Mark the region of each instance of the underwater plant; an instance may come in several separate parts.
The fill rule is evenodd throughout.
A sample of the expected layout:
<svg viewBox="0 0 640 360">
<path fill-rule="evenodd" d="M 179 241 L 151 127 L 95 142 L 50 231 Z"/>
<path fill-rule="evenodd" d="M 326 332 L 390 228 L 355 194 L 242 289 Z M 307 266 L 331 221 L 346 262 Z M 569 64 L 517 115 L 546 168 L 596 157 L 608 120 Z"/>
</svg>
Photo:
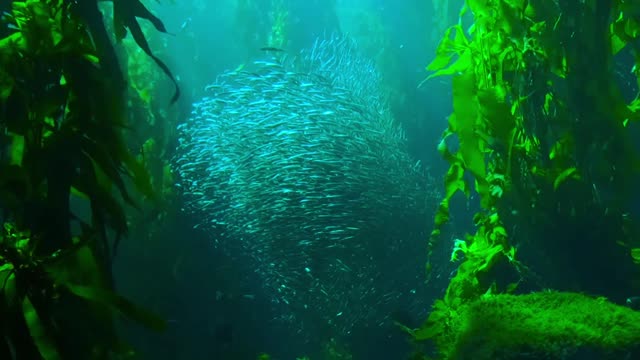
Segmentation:
<svg viewBox="0 0 640 360">
<path fill-rule="evenodd" d="M 124 204 L 135 205 L 134 195 L 155 199 L 147 172 L 126 145 L 123 131 L 127 126 L 125 81 L 96 1 L 40 0 L 11 1 L 2 20 L 9 24 L 0 42 L 0 126 L 2 130 L 0 161 L 0 219 L 3 224 L 0 239 L 0 315 L 2 319 L 0 357 L 10 359 L 111 359 L 114 355 L 129 356 L 133 351 L 118 339 L 114 324 L 115 314 L 120 314 L 158 330 L 164 329 L 164 321 L 113 292 L 111 265 L 117 245 L 128 229 Z M 163 24 L 137 0 L 123 1 L 113 0 L 113 18 L 118 40 L 130 32 L 138 45 L 173 79 L 167 67 L 152 54 L 140 29 L 137 18 L 149 19 L 159 31 L 165 31 Z M 173 102 L 180 95 L 176 87 Z"/>
<path fill-rule="evenodd" d="M 469 329 L 469 322 L 450 320 L 461 314 L 479 318 L 485 311 L 492 315 L 492 305 L 500 305 L 502 300 L 522 301 L 528 305 L 512 308 L 516 317 L 541 308 L 551 295 L 543 294 L 508 296 L 547 288 L 605 296 L 615 303 L 623 303 L 626 296 L 638 290 L 636 280 L 640 273 L 637 266 L 638 228 L 633 203 L 637 198 L 638 152 L 633 146 L 632 136 L 637 118 L 638 19 L 634 16 L 640 6 L 622 1 L 535 1 L 503 0 L 483 1 L 467 0 L 460 14 L 460 22 L 448 29 L 428 70 L 434 72 L 428 77 L 453 76 L 453 111 L 438 149 L 450 165 L 445 181 L 446 195 L 440 206 L 429 246 L 430 253 L 449 217 L 449 202 L 456 193 L 479 194 L 480 209 L 474 216 L 475 233 L 455 242 L 452 260 L 460 262 L 443 300 L 437 302 L 421 330 L 410 332 L 422 340 L 435 338 L 439 356 L 444 359 L 458 358 L 475 346 L 471 358 L 525 359 L 529 350 L 543 346 L 542 338 L 531 337 L 531 343 L 512 352 L 494 352 L 490 340 L 478 343 L 473 336 L 460 338 L 459 334 Z M 553 301 L 552 306 L 539 316 L 557 315 L 557 322 L 574 322 L 563 302 Z M 571 358 L 576 344 L 566 344 L 545 352 L 545 358 Z M 606 355 L 614 358 L 629 348 L 630 343 L 613 344 Z M 543 330 L 538 322 L 522 322 L 523 332 L 533 334 Z M 592 302 L 594 314 L 604 313 L 614 305 L 604 301 Z M 604 347 L 607 338 L 596 334 L 596 339 L 586 347 Z M 450 137 L 457 138 L 457 148 L 452 149 Z M 463 25 L 469 18 L 474 22 L 467 27 Z M 618 69 L 631 70 L 620 75 Z"/>
</svg>

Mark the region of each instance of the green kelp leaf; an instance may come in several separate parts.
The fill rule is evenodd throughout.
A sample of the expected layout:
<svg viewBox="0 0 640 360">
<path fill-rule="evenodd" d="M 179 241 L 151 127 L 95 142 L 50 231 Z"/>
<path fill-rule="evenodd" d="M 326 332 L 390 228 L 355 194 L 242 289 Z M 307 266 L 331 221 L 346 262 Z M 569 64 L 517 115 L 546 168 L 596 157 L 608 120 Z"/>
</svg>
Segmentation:
<svg viewBox="0 0 640 360">
<path fill-rule="evenodd" d="M 94 64 L 99 64 L 100 60 L 97 56 L 87 53 L 82 56 L 86 59 L 86 60 Z"/>
<path fill-rule="evenodd" d="M 627 122 L 631 120 L 631 121 L 635 121 L 640 120 L 640 98 L 636 98 L 627 105 L 629 112 L 629 118 L 625 119 Z"/>
<path fill-rule="evenodd" d="M 450 259 L 451 262 L 455 262 L 459 260 L 460 260 L 460 258 L 458 254 L 459 253 L 465 254 L 468 250 L 467 244 L 465 240 L 459 239 L 455 239 L 453 248 Z"/>
<path fill-rule="evenodd" d="M 117 232 L 123 234 L 127 234 L 128 227 L 124 208 L 120 201 L 116 198 L 110 186 L 106 186 L 102 183 L 97 174 L 90 174 L 87 176 L 76 178 L 72 185 L 78 192 L 85 194 L 91 199 L 91 203 L 97 205 L 96 210 L 109 217 L 104 221 Z"/>
<path fill-rule="evenodd" d="M 429 71 L 436 72 L 428 76 L 426 80 L 436 77 L 446 75 L 450 75 L 466 71 L 472 64 L 471 50 L 469 47 L 469 41 L 465 36 L 461 25 L 457 25 L 449 28 L 445 34 L 436 52 L 436 58 L 425 68 Z M 451 32 L 455 30 L 455 37 L 451 40 Z M 450 63 L 457 54 L 458 59 Z"/>
<path fill-rule="evenodd" d="M 440 204 L 436 213 L 435 218 L 435 226 L 438 227 L 442 225 L 443 225 L 449 221 L 449 203 L 448 199 L 444 199 Z M 438 233 L 433 235 L 439 235 L 439 231 Z"/>
<path fill-rule="evenodd" d="M 105 282 L 105 278 L 91 248 L 88 243 L 95 243 L 95 238 L 87 236 L 85 238 L 73 237 L 74 245 L 58 254 L 54 262 L 48 265 L 46 269 L 48 274 L 55 282 L 63 284 L 70 283 L 96 287 L 102 286 Z"/>
<path fill-rule="evenodd" d="M 552 160 L 556 158 L 562 149 L 562 143 L 559 141 L 557 141 L 557 142 L 553 144 L 549 153 L 549 159 Z"/>
<path fill-rule="evenodd" d="M 107 184 L 112 183 L 117 187 L 123 199 L 130 205 L 136 207 L 136 204 L 130 196 L 125 185 L 121 171 L 117 162 L 114 158 L 114 154 L 109 153 L 109 149 L 106 148 L 93 139 L 81 138 L 80 141 L 82 149 L 91 159 L 96 177 L 102 187 L 108 187 Z"/>
<path fill-rule="evenodd" d="M 489 237 L 492 242 L 499 241 L 503 239 L 507 238 L 507 234 L 505 228 L 501 226 L 497 226 L 492 229 L 492 230 L 489 236 Z"/>
<path fill-rule="evenodd" d="M 90 287 L 65 283 L 64 285 L 74 294 L 79 297 L 92 301 L 117 311 L 129 319 L 136 321 L 156 331 L 164 331 L 166 327 L 166 322 L 159 316 L 149 311 L 138 306 L 121 296 L 108 290 L 95 287 Z"/>
<path fill-rule="evenodd" d="M 17 134 L 10 134 L 11 138 L 11 146 L 10 159 L 9 164 L 12 165 L 21 166 L 23 158 L 24 150 L 24 136 Z"/>
<path fill-rule="evenodd" d="M 485 177 L 485 167 L 484 156 L 479 144 L 480 139 L 475 135 L 476 124 L 479 119 L 479 114 L 476 85 L 476 78 L 473 72 L 469 71 L 462 75 L 453 78 L 454 116 L 449 117 L 449 124 L 452 131 L 458 135 L 460 142 L 459 152 L 465 165 L 477 179 Z"/>
<path fill-rule="evenodd" d="M 580 177 L 575 167 L 572 167 L 565 170 L 559 174 L 556 178 L 554 182 L 554 190 L 557 190 L 558 187 L 569 178 L 579 179 Z"/>
<path fill-rule="evenodd" d="M 52 279 L 58 284 L 63 286 L 71 293 L 79 297 L 101 306 L 111 315 L 114 311 L 128 318 L 138 322 L 156 331 L 163 331 L 166 326 L 165 321 L 156 315 L 130 302 L 125 298 L 114 293 L 108 289 L 102 287 L 105 282 L 98 264 L 91 248 L 81 239 L 77 239 L 77 248 L 60 255 L 57 262 L 48 266 L 47 270 Z"/>
<path fill-rule="evenodd" d="M 624 28 L 627 35 L 634 40 L 637 39 L 640 32 L 640 25 L 637 21 L 637 20 L 633 18 L 629 18 L 625 23 L 625 27 Z"/>
<path fill-rule="evenodd" d="M 477 96 L 480 106 L 479 111 L 482 116 L 483 121 L 490 132 L 491 137 L 495 138 L 503 146 L 493 149 L 507 151 L 511 136 L 516 124 L 516 119 L 511 113 L 510 105 L 506 102 L 506 92 L 503 86 L 497 85 L 489 89 L 478 90 Z"/>
<path fill-rule="evenodd" d="M 22 307 L 25 320 L 31 336 L 40 354 L 44 360 L 61 360 L 61 358 L 52 339 L 47 333 L 36 310 L 30 300 L 28 296 L 23 298 Z"/>
<path fill-rule="evenodd" d="M 635 264 L 640 264 L 640 248 L 632 248 L 630 251 L 631 257 L 632 257 Z"/>
<path fill-rule="evenodd" d="M 445 188 L 446 190 L 445 199 L 450 199 L 457 191 L 461 191 L 468 197 L 470 196 L 470 192 L 469 188 L 464 180 L 464 170 L 462 166 L 458 163 L 454 163 L 449 168 L 445 177 Z"/>
<path fill-rule="evenodd" d="M 160 19 L 152 14 L 144 5 L 140 0 L 114 0 L 114 5 L 117 5 L 118 9 L 118 12 L 122 12 L 125 16 L 125 18 L 136 17 L 142 18 L 150 21 L 157 30 L 164 33 L 168 33 L 164 25 Z"/>
<path fill-rule="evenodd" d="M 615 55 L 620 51 L 628 44 L 633 42 L 637 38 L 640 31 L 639 23 L 634 19 L 625 16 L 625 12 L 621 11 L 619 14 L 617 19 L 610 25 L 611 45 L 612 54 Z"/>
<path fill-rule="evenodd" d="M 76 197 L 83 200 L 90 200 L 89 196 L 85 193 L 72 186 L 70 192 L 71 196 Z"/>
<path fill-rule="evenodd" d="M 53 31 L 51 32 L 53 45 L 56 46 L 63 40 L 64 36 L 58 31 Z"/>
<path fill-rule="evenodd" d="M 572 151 L 574 141 L 570 134 L 565 134 L 554 143 L 551 148 L 549 154 L 549 160 L 565 160 L 569 158 Z"/>
<path fill-rule="evenodd" d="M 438 71 L 445 68 L 449 65 L 454 54 L 451 48 L 451 44 L 450 35 L 453 30 L 453 27 L 451 27 L 446 30 L 444 37 L 441 40 L 436 51 L 436 57 L 432 61 L 426 68 L 427 71 Z"/>
<path fill-rule="evenodd" d="M 430 340 L 442 334 L 445 330 L 446 324 L 449 323 L 450 316 L 453 315 L 449 306 L 441 299 L 437 299 L 432 306 L 432 310 L 427 319 L 419 328 L 412 331 L 415 340 L 420 341 Z"/>
<path fill-rule="evenodd" d="M 21 33 L 17 32 L 10 35 L 4 38 L 0 39 L 0 56 L 6 56 L 8 57 L 13 56 L 17 56 L 19 51 L 25 51 L 27 48 L 27 43 Z"/>
<path fill-rule="evenodd" d="M 440 235 L 440 227 L 448 222 L 450 217 L 449 210 L 449 202 L 450 200 L 456 192 L 461 191 L 468 197 L 470 196 L 470 191 L 468 186 L 464 179 L 464 170 L 460 162 L 453 162 L 449 168 L 445 177 L 445 185 L 446 193 L 444 197 L 441 201 L 436 212 L 434 220 L 435 229 L 432 232 L 430 238 L 430 243 Z"/>
<path fill-rule="evenodd" d="M 142 18 L 150 21 L 158 31 L 166 33 L 166 30 L 161 20 L 153 15 L 139 0 L 113 0 L 114 6 L 114 24 L 116 32 L 116 39 L 121 40 L 126 34 L 126 29 L 128 29 L 133 37 L 136 43 L 161 69 L 172 81 L 175 86 L 175 92 L 170 103 L 175 103 L 178 99 L 180 95 L 180 91 L 178 83 L 167 65 L 153 54 L 138 22 L 136 17 Z"/>
<path fill-rule="evenodd" d="M 627 44 L 627 43 L 614 33 L 611 38 L 611 40 L 612 54 L 615 55 L 621 51 Z"/>
<path fill-rule="evenodd" d="M 485 182 L 485 156 L 480 144 L 479 137 L 468 137 L 460 140 L 460 149 L 458 153 L 460 160 L 462 160 L 465 166 L 473 175 L 476 181 Z M 485 195 L 485 193 L 481 193 L 480 195 Z"/>
<path fill-rule="evenodd" d="M 430 324 L 426 324 L 416 330 L 413 330 L 411 334 L 416 341 L 426 341 L 434 338 L 441 334 L 443 331 L 441 327 Z"/>
<path fill-rule="evenodd" d="M 550 113 L 551 106 L 553 101 L 553 93 L 551 92 L 549 92 L 545 94 L 545 99 L 543 109 L 543 113 L 548 116 Z"/>
<path fill-rule="evenodd" d="M 6 263 L 0 267 L 0 299 L 4 299 L 4 301 L 7 307 L 11 308 L 17 304 L 17 292 L 15 276 L 14 270 L 14 266 L 10 263 Z"/>
<path fill-rule="evenodd" d="M 394 325 L 400 328 L 400 330 L 406 333 L 412 337 L 415 337 L 414 330 L 403 324 L 398 321 L 395 321 L 394 319 Z"/>
<path fill-rule="evenodd" d="M 139 191 L 145 196 L 153 200 L 157 198 L 156 193 L 153 188 L 150 174 L 142 162 L 138 161 L 135 157 L 127 153 L 124 157 L 124 162 L 129 172 L 131 178 L 138 191 Z"/>
<path fill-rule="evenodd" d="M 8 263 L 5 263 L 0 266 L 0 284 L 4 283 L 4 282 L 6 279 L 7 273 L 10 273 L 14 268 L 12 264 Z"/>
<path fill-rule="evenodd" d="M 475 267 L 475 272 L 482 272 L 492 268 L 494 263 L 499 259 L 499 255 L 504 252 L 504 247 L 501 245 L 494 245 L 492 246 L 487 246 L 480 249 L 472 249 L 470 256 L 476 257 L 478 262 Z"/>
<path fill-rule="evenodd" d="M 428 76 L 427 80 L 431 79 L 435 77 L 448 75 L 452 75 L 464 72 L 471 66 L 472 62 L 471 51 L 466 51 L 461 54 L 459 58 L 450 66 L 444 69 L 438 71 Z"/>
<path fill-rule="evenodd" d="M 541 35 L 546 28 L 546 21 L 541 21 L 539 22 L 533 23 L 530 27 L 530 32 L 537 34 L 537 35 Z"/>
</svg>

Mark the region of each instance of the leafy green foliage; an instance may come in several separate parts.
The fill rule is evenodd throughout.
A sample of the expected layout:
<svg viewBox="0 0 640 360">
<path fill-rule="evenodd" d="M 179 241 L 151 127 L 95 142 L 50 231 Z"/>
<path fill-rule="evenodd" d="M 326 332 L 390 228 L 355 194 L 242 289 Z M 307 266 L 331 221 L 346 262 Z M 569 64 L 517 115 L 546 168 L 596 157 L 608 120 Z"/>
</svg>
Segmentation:
<svg viewBox="0 0 640 360">
<path fill-rule="evenodd" d="M 111 263 L 113 252 L 119 240 L 128 230 L 124 204 L 136 206 L 135 198 L 155 199 L 147 170 L 128 149 L 123 134 L 129 125 L 126 116 L 124 82 L 109 42 L 102 37 L 104 29 L 95 1 L 26 0 L 12 2 L 10 21 L 14 31 L 0 41 L 0 120 L 2 132 L 0 158 L 0 205 L 4 230 L 0 235 L 0 316 L 3 320 L 2 334 L 8 347 L 0 346 L 0 358 L 57 359 L 108 359 L 121 348 L 113 324 L 114 314 L 120 314 L 162 331 L 163 321 L 112 292 Z M 163 32 L 165 27 L 137 1 L 118 2 L 115 13 L 120 25 L 130 29 L 137 43 L 145 49 L 146 39 L 139 37 L 136 16 L 149 19 Z M 82 199 L 89 204 L 90 214 L 77 213 L 73 203 Z"/>
<path fill-rule="evenodd" d="M 452 261 L 461 261 L 443 300 L 437 304 L 432 315 L 418 332 L 424 332 L 420 339 L 434 338 L 438 332 L 450 326 L 456 315 L 472 306 L 479 313 L 485 312 L 479 307 L 492 305 L 477 299 L 488 292 L 495 292 L 495 277 L 486 275 L 499 263 L 508 264 L 524 278 L 522 258 L 541 264 L 559 264 L 557 278 L 547 280 L 563 286 L 601 293 L 608 287 L 587 274 L 618 281 L 622 286 L 612 290 L 620 297 L 620 288 L 632 288 L 632 279 L 620 279 L 612 269 L 606 276 L 593 269 L 593 263 L 612 262 L 611 269 L 622 268 L 621 273 L 628 277 L 634 262 L 638 263 L 638 228 L 629 215 L 629 200 L 637 193 L 635 184 L 640 166 L 628 129 L 637 121 L 638 97 L 628 102 L 622 94 L 624 90 L 612 74 L 615 54 L 632 55 L 636 62 L 631 74 L 640 80 L 637 40 L 640 35 L 637 15 L 640 5 L 622 1 L 604 2 L 521 0 L 467 0 L 460 15 L 461 21 L 449 29 L 438 47 L 435 59 L 427 68 L 431 78 L 445 75 L 453 77 L 453 113 L 438 149 L 451 166 L 445 179 L 446 195 L 441 204 L 429 243 L 429 254 L 449 216 L 449 202 L 458 191 L 469 195 L 471 178 L 480 197 L 481 210 L 474 216 L 476 233 L 456 242 Z M 514 247 L 524 243 L 550 258 L 546 263 L 520 251 L 516 262 Z M 459 358 L 451 354 L 471 349 L 462 343 L 439 343 L 445 358 Z M 468 11 L 473 14 L 473 24 L 465 30 L 461 20 Z M 580 248 L 580 261 L 564 261 L 576 248 Z M 449 137 L 456 137 L 459 145 L 454 152 L 447 147 Z M 491 358 L 496 355 L 479 354 L 463 358 Z M 467 330 L 475 322 L 454 325 Z M 519 229 L 517 239 L 506 229 Z M 534 295 L 532 301 L 547 301 Z M 597 226 L 598 231 L 584 231 Z M 515 291 L 515 284 L 506 290 Z M 501 327 L 507 334 L 512 330 Z"/>
<path fill-rule="evenodd" d="M 439 150 L 451 165 L 445 180 L 446 194 L 440 205 L 436 218 L 436 226 L 429 241 L 429 258 L 432 249 L 440 234 L 440 227 L 448 220 L 449 202 L 458 191 L 463 191 L 468 197 L 470 192 L 465 182 L 465 173 L 470 174 L 474 179 L 476 192 L 480 195 L 482 208 L 486 211 L 492 212 L 498 198 L 502 196 L 504 186 L 508 186 L 510 179 L 506 172 L 514 145 L 517 119 L 507 102 L 507 93 L 508 85 L 500 74 L 518 67 L 521 61 L 516 54 L 516 44 L 506 41 L 503 27 L 512 27 L 509 23 L 496 24 L 495 20 L 501 17 L 493 16 L 491 21 L 487 18 L 492 12 L 488 9 L 493 5 L 470 2 L 469 7 L 478 17 L 472 33 L 476 38 L 475 42 L 469 39 L 460 24 L 451 27 L 446 33 L 438 48 L 436 57 L 426 70 L 435 72 L 428 78 L 445 75 L 453 75 L 453 105 L 454 111 L 449 118 L 449 128 L 445 131 Z M 452 153 L 447 149 L 445 141 L 450 135 L 458 138 L 459 146 L 456 152 Z M 508 253 L 510 249 L 506 242 L 489 245 Z M 484 226 L 504 229 L 499 219 Z M 508 11 L 498 7 L 499 13 Z M 501 184 L 495 183 L 500 178 Z M 496 27 L 501 31 L 493 31 Z"/>
<path fill-rule="evenodd" d="M 32 337 L 43 359 L 48 360 L 56 360 L 61 358 L 54 344 L 49 337 L 48 337 L 39 317 L 29 298 L 25 297 L 22 302 L 22 306 L 26 322 Z"/>
<path fill-rule="evenodd" d="M 0 299 L 4 299 L 0 312 L 3 318 L 11 318 L 10 313 L 23 312 L 23 319 L 40 354 L 45 359 L 57 359 L 62 358 L 54 339 L 64 334 L 57 334 L 55 323 L 64 319 L 50 313 L 45 317 L 39 314 L 35 304 L 40 304 L 44 301 L 54 301 L 67 292 L 81 298 L 95 302 L 105 307 L 105 311 L 115 311 L 158 330 L 163 330 L 164 321 L 104 288 L 100 274 L 101 270 L 90 248 L 91 243 L 90 239 L 82 240 L 76 237 L 74 246 L 65 250 L 59 250 L 48 256 L 36 256 L 37 243 L 28 232 L 21 232 L 9 223 L 5 223 L 3 233 L 0 237 L 3 252 L 0 258 L 0 278 L 3 282 L 4 286 L 0 292 Z M 5 334 L 11 342 L 19 341 L 20 333 Z M 8 324 L 10 329 L 19 324 Z"/>
<path fill-rule="evenodd" d="M 180 94 L 179 88 L 177 83 L 169 68 L 158 58 L 154 55 L 144 35 L 137 18 L 145 19 L 151 22 L 158 31 L 166 33 L 166 29 L 160 19 L 155 16 L 138 0 L 112 0 L 114 8 L 114 28 L 117 40 L 120 41 L 125 37 L 128 29 L 138 45 L 162 70 L 175 84 L 175 93 L 171 100 L 172 103 L 176 102 Z"/>
<path fill-rule="evenodd" d="M 502 199 L 519 199 L 527 207 L 516 209 L 519 213 L 530 215 L 536 209 L 530 205 L 546 197 L 546 189 L 558 190 L 577 183 L 582 187 L 590 187 L 590 182 L 610 176 L 621 194 L 627 194 L 629 188 L 622 179 L 623 175 L 611 175 L 611 164 L 616 174 L 631 174 L 637 166 L 627 135 L 620 129 L 633 119 L 636 99 L 626 107 L 605 72 L 596 77 L 591 66 L 583 71 L 580 61 L 584 57 L 577 48 L 563 49 L 564 40 L 558 30 L 575 22 L 572 15 L 561 12 L 559 7 L 538 1 L 517 1 L 513 0 L 475 1 L 468 0 L 461 14 L 471 11 L 475 21 L 466 33 L 461 24 L 454 25 L 446 33 L 438 48 L 436 57 L 426 69 L 433 72 L 428 78 L 452 74 L 454 111 L 438 151 L 452 164 L 444 184 L 447 190 L 436 218 L 436 227 L 429 241 L 432 247 L 448 217 L 449 201 L 457 191 L 470 192 L 464 183 L 465 173 L 473 177 L 484 214 L 498 213 L 496 225 L 505 228 L 500 217 L 509 209 L 499 209 Z M 615 54 L 638 36 L 637 26 L 628 4 L 615 3 L 612 12 L 619 15 L 610 26 Z M 593 96 L 593 91 L 602 84 L 604 95 L 598 97 L 590 111 L 577 107 L 576 92 L 567 95 L 554 88 L 564 86 L 585 90 L 584 96 Z M 451 136 L 457 136 L 459 147 L 454 154 L 447 149 L 445 140 Z M 587 51 L 596 52 L 608 43 L 600 41 Z M 577 127 L 574 120 L 576 116 L 590 124 Z M 594 172 L 593 158 L 602 162 Z M 613 155 L 614 148 L 624 152 L 625 156 Z M 605 149 L 597 157 L 593 156 L 598 147 Z M 611 122 L 602 122 L 602 117 L 611 118 Z M 510 246 L 501 243 L 507 253 Z M 542 147 L 541 135 L 547 145 Z M 580 131 L 590 125 L 589 131 Z"/>
</svg>

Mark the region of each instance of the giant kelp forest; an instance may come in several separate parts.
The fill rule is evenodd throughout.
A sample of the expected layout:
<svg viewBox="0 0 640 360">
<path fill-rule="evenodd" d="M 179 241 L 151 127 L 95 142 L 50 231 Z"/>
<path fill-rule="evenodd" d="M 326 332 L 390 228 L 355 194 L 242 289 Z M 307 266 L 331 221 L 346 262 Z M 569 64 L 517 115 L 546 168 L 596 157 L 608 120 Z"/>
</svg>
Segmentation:
<svg viewBox="0 0 640 360">
<path fill-rule="evenodd" d="M 96 1 L 28 0 L 3 3 L 3 20 L 6 24 L 0 42 L 0 82 L 2 141 L 0 187 L 2 232 L 0 237 L 1 327 L 0 358 L 8 359 L 109 359 L 116 355 L 126 355 L 133 352 L 116 333 L 115 315 L 119 314 L 161 331 L 165 322 L 113 292 L 112 262 L 120 240 L 128 230 L 127 206 L 136 207 L 142 201 L 161 201 L 160 192 L 154 190 L 146 163 L 126 141 L 124 133 L 131 130 L 132 123 L 127 104 L 125 75 L 111 40 L 120 41 L 129 32 L 139 47 L 171 77 L 168 68 L 153 55 L 138 22 L 138 18 L 150 20 L 158 31 L 165 31 L 161 22 L 138 1 L 113 1 L 111 23 L 106 23 Z M 172 101 L 178 98 L 177 90 Z"/>
<path fill-rule="evenodd" d="M 638 190 L 640 97 L 640 4 L 626 0 L 466 0 L 457 24 L 448 27 L 428 68 L 429 78 L 448 77 L 453 83 L 453 110 L 437 150 L 450 165 L 444 179 L 445 192 L 430 237 L 425 240 L 426 286 L 431 282 L 436 261 L 431 254 L 450 232 L 450 208 L 458 201 L 476 201 L 478 210 L 473 216 L 474 232 L 454 241 L 451 259 L 458 266 L 442 299 L 436 301 L 429 316 L 419 329 L 403 328 L 416 343 L 415 359 L 623 359 L 640 355 L 640 315 L 624 303 L 640 295 L 639 194 Z M 0 4 L 4 25 L 0 30 L 0 273 L 0 359 L 108 359 L 129 357 L 135 352 L 119 334 L 118 319 L 125 317 L 159 332 L 166 327 L 163 319 L 115 293 L 112 265 L 121 239 L 125 239 L 132 224 L 160 222 L 171 215 L 161 211 L 148 216 L 144 209 L 165 209 L 175 199 L 166 151 L 170 147 L 174 113 L 157 110 L 178 99 L 178 89 L 160 95 L 157 83 L 174 80 L 170 70 L 152 51 L 148 39 L 156 32 L 166 32 L 162 22 L 138 0 L 16 0 Z M 280 46 L 286 36 L 286 11 L 281 9 L 267 42 Z M 374 51 L 388 39 L 371 35 L 369 45 Z M 394 66 L 392 58 L 380 57 L 378 63 Z M 449 9 L 448 1 L 436 1 L 438 9 Z M 394 103 L 396 113 L 405 105 L 399 100 Z"/>
<path fill-rule="evenodd" d="M 639 262 L 638 217 L 638 103 L 640 6 L 634 1 L 536 1 L 516 0 L 484 1 L 467 0 L 460 14 L 460 22 L 448 29 L 428 70 L 433 72 L 430 77 L 453 76 L 453 111 L 438 150 L 451 165 L 445 179 L 446 194 L 436 217 L 436 229 L 431 233 L 430 247 L 439 240 L 440 231 L 449 219 L 449 205 L 458 193 L 479 195 L 480 209 L 473 217 L 476 232 L 456 241 L 451 260 L 460 262 L 443 299 L 437 301 L 425 325 L 411 333 L 417 340 L 434 340 L 440 359 L 616 359 L 637 357 L 640 340 L 637 313 L 621 305 L 638 291 Z"/>
</svg>

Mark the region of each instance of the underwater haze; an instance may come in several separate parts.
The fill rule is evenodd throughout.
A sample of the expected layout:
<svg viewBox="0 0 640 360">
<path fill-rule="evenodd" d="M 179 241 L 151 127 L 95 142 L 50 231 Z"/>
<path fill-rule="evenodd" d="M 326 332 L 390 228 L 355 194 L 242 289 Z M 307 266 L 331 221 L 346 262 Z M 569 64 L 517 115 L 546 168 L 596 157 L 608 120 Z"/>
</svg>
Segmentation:
<svg viewBox="0 0 640 360">
<path fill-rule="evenodd" d="M 168 332 L 158 335 L 124 327 L 144 359 L 297 359 L 399 359 L 413 352 L 409 337 L 398 324 L 416 328 L 425 319 L 434 300 L 442 296 L 453 267 L 448 267 L 448 244 L 433 255 L 440 258 L 426 286 L 427 241 L 441 195 L 441 180 L 447 166 L 435 150 L 451 109 L 450 83 L 439 80 L 422 83 L 446 25 L 456 20 L 461 3 L 408 0 L 187 0 L 144 3 L 165 23 L 169 34 L 148 33 L 151 48 L 176 76 L 182 95 L 172 111 L 176 122 L 162 125 L 169 150 L 164 153 L 175 180 L 173 190 L 179 199 L 161 225 L 138 226 L 131 232 L 151 239 L 148 247 L 123 241 L 115 266 L 118 290 L 168 319 Z M 139 80 L 163 89 L 168 102 L 173 87 L 166 78 Z"/>
</svg>

